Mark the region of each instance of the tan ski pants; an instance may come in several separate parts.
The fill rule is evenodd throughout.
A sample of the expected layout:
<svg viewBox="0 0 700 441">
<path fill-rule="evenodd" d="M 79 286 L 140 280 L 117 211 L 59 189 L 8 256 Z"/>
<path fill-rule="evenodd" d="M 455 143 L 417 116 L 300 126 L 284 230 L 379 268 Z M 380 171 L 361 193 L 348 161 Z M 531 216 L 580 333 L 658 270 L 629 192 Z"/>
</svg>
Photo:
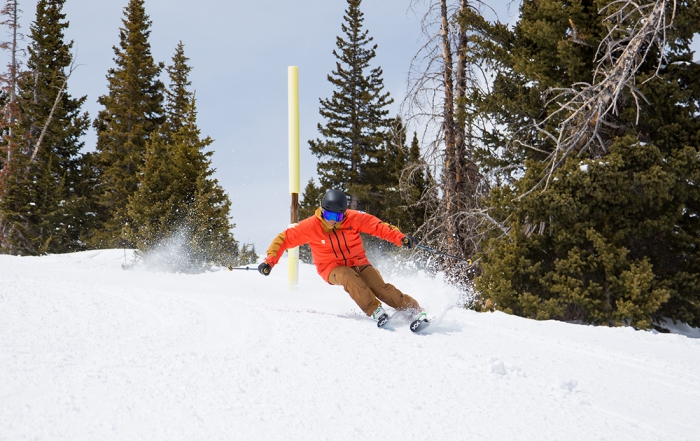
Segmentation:
<svg viewBox="0 0 700 441">
<path fill-rule="evenodd" d="M 408 295 L 404 294 L 392 285 L 385 282 L 379 272 L 371 265 L 350 267 L 340 266 L 333 269 L 329 275 L 329 282 L 333 285 L 342 285 L 359 307 L 369 316 L 381 305 L 380 301 L 397 310 L 409 310 L 422 311 L 417 301 Z"/>
</svg>

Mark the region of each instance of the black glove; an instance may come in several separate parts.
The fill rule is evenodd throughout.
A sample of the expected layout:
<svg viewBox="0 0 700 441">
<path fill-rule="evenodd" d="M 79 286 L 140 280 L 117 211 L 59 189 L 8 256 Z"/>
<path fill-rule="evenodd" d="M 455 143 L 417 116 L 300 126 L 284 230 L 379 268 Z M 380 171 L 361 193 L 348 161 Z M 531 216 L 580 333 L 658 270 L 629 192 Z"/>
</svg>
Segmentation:
<svg viewBox="0 0 700 441">
<path fill-rule="evenodd" d="M 266 262 L 262 262 L 258 267 L 258 270 L 262 275 L 267 276 L 270 274 L 272 267 L 271 265 Z"/>
<path fill-rule="evenodd" d="M 401 241 L 403 246 L 409 249 L 411 249 L 416 246 L 417 242 L 416 239 L 409 235 L 405 235 Z"/>
</svg>

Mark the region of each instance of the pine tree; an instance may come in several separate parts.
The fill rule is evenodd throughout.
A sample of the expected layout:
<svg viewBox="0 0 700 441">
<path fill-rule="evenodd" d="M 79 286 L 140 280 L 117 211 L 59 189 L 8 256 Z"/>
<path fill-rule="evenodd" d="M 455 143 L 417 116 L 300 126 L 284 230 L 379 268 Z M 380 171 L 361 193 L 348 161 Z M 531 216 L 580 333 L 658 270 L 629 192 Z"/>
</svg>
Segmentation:
<svg viewBox="0 0 700 441">
<path fill-rule="evenodd" d="M 180 41 L 177 46 L 172 60 L 173 64 L 166 67 L 166 71 L 170 79 L 170 84 L 164 93 L 167 101 L 166 112 L 166 118 L 167 127 L 166 132 L 176 132 L 182 128 L 186 122 L 193 95 L 189 89 L 191 85 L 189 78 L 192 69 L 188 64 L 189 59 L 185 56 L 184 49 L 184 44 Z"/>
<path fill-rule="evenodd" d="M 308 181 L 303 193 L 299 208 L 299 216 L 300 220 L 313 216 L 315 212 L 321 205 L 322 199 L 327 190 L 316 186 L 313 178 Z M 299 258 L 306 263 L 313 263 L 310 246 L 306 244 L 299 247 Z"/>
<path fill-rule="evenodd" d="M 406 204 L 402 196 L 400 186 L 400 178 L 407 163 L 406 130 L 400 117 L 389 120 L 389 128 L 384 141 L 376 155 L 377 161 L 367 164 L 365 170 L 366 181 L 369 185 L 368 190 L 365 194 L 370 197 L 366 199 L 363 209 L 391 223 L 408 232 L 409 217 L 406 208 Z"/>
<path fill-rule="evenodd" d="M 82 248 L 79 240 L 84 212 L 84 199 L 76 196 L 75 191 L 81 179 L 79 152 L 83 145 L 80 139 L 89 125 L 88 115 L 80 110 L 87 97 L 73 99 L 67 92 L 67 85 L 72 66 L 71 43 L 64 43 L 64 30 L 69 26 L 62 11 L 65 0 L 40 0 L 37 4 L 36 18 L 31 27 L 27 73 L 18 79 L 17 105 L 20 111 L 12 136 L 7 137 L 12 155 L 8 162 L 0 206 L 4 225 L 3 229 L 2 250 L 14 254 L 35 254 L 73 251 Z"/>
<path fill-rule="evenodd" d="M 151 22 L 145 11 L 144 0 L 130 0 L 124 11 L 123 26 L 120 30 L 120 44 L 114 47 L 116 67 L 109 70 L 107 77 L 109 93 L 100 97 L 98 101 L 104 108 L 99 113 L 93 124 L 97 132 L 97 148 L 100 185 L 97 189 L 98 219 L 100 227 L 90 239 L 91 245 L 99 247 L 122 246 L 122 230 L 128 222 L 126 210 L 128 199 L 138 188 L 138 172 L 144 163 L 146 154 L 146 145 L 165 120 L 163 106 L 163 83 L 158 79 L 164 64 L 153 62 L 149 40 Z"/>
<path fill-rule="evenodd" d="M 581 150 L 562 161 L 559 168 L 551 172 L 547 185 L 532 192 L 545 173 L 546 162 L 556 147 L 556 139 L 545 136 L 531 122 L 547 121 L 542 127 L 554 134 L 567 113 L 555 114 L 563 101 L 549 101 L 548 87 L 567 88 L 576 83 L 596 84 L 592 75 L 595 50 L 608 32 L 600 20 L 596 3 L 566 2 L 567 8 L 552 0 L 522 3 L 520 21 L 512 34 L 499 26 L 480 28 L 491 39 L 483 42 L 483 55 L 504 69 L 495 80 L 492 92 L 473 102 L 484 114 L 495 115 L 508 129 L 494 130 L 490 152 L 506 153 L 492 158 L 495 172 L 499 163 L 521 168 L 522 174 L 504 170 L 502 184 L 490 193 L 491 215 L 504 221 L 509 233 L 492 239 L 482 261 L 483 274 L 476 284 L 496 309 L 540 319 L 553 318 L 614 325 L 629 324 L 643 329 L 652 326 L 653 321 L 664 316 L 700 325 L 700 298 L 696 287 L 700 285 L 700 194 L 692 183 L 700 177 L 700 122 L 698 118 L 700 66 L 693 62 L 688 45 L 700 8 L 690 4 L 679 5 L 674 26 L 667 34 L 670 50 L 661 66 L 650 60 L 637 71 L 634 92 L 626 88 L 614 114 L 610 115 L 597 134 L 604 148 Z M 631 93 L 642 93 L 647 101 L 637 106 Z"/>
<path fill-rule="evenodd" d="M 242 246 L 238 256 L 237 265 L 245 265 L 252 264 L 256 263 L 259 257 L 256 252 L 254 244 L 250 244 L 245 243 Z"/>
<path fill-rule="evenodd" d="M 336 68 L 327 79 L 337 88 L 330 99 L 321 99 L 320 113 L 328 122 L 323 126 L 319 124 L 318 129 L 323 138 L 309 142 L 312 153 L 319 158 L 317 168 L 321 185 L 325 189 L 340 189 L 350 196 L 350 209 L 363 208 L 371 200 L 372 178 L 367 169 L 378 163 L 378 157 L 388 124 L 386 107 L 393 102 L 388 93 L 383 92 L 382 68 L 369 69 L 371 60 L 376 56 L 376 44 L 368 47 L 373 40 L 362 27 L 364 16 L 360 9 L 361 0 L 349 0 L 342 28 L 346 38 L 337 37 L 337 49 L 333 53 L 337 60 Z"/>
<path fill-rule="evenodd" d="M 420 145 L 418 138 L 417 132 L 414 132 L 409 153 L 408 163 L 412 165 L 423 166 L 414 174 L 416 175 L 410 177 L 410 181 L 412 184 L 412 191 L 411 200 L 418 200 L 428 188 L 430 177 L 430 173 L 422 160 Z"/>
<path fill-rule="evenodd" d="M 408 216 L 407 231 L 416 232 L 424 223 L 429 212 L 428 205 L 429 198 L 427 193 L 429 189 L 432 178 L 425 162 L 422 157 L 420 146 L 417 134 L 418 133 L 414 132 L 410 147 L 408 153 L 408 158 L 406 167 L 402 172 L 402 182 L 401 187 L 406 189 L 404 199 L 408 205 L 406 212 Z"/>
<path fill-rule="evenodd" d="M 170 248 L 173 252 L 165 258 L 169 269 L 180 271 L 201 271 L 211 264 L 224 265 L 236 265 L 239 252 L 238 245 L 231 233 L 232 226 L 229 220 L 231 202 L 217 181 L 211 177 L 214 171 L 211 167 L 211 152 L 203 151 L 214 142 L 209 136 L 203 139 L 196 123 L 196 107 L 194 94 L 188 90 L 190 68 L 184 52 L 184 46 L 180 43 L 173 58 L 173 64 L 167 68 L 171 80 L 167 93 L 166 112 L 168 119 L 156 136 L 151 136 L 144 164 L 141 170 L 138 190 L 129 199 L 127 214 L 130 220 L 125 230 L 126 238 L 136 245 L 141 255 Z M 251 260 L 251 251 L 246 247 L 247 260 Z"/>
<path fill-rule="evenodd" d="M 377 156 L 379 160 L 377 164 L 372 164 L 368 169 L 368 180 L 372 183 L 371 192 L 372 198 L 366 205 L 368 211 L 397 226 L 406 233 L 414 234 L 425 221 L 426 208 L 421 199 L 428 188 L 429 175 L 425 163 L 422 159 L 419 143 L 415 131 L 410 148 L 406 145 L 407 136 L 405 127 L 401 118 L 397 117 L 391 120 L 390 128 L 385 141 Z"/>
<path fill-rule="evenodd" d="M 190 261 L 201 269 L 205 269 L 212 264 L 223 266 L 235 266 L 240 264 L 239 245 L 230 231 L 236 226 L 230 222 L 230 214 L 231 202 L 225 192 L 216 179 L 210 177 L 214 169 L 207 168 L 197 179 L 193 201 L 188 208 L 185 224 L 189 240 L 187 251 L 190 257 Z M 258 257 L 248 253 L 247 259 L 255 261 Z"/>
<path fill-rule="evenodd" d="M 299 218 L 302 220 L 315 214 L 316 209 L 321 206 L 321 202 L 324 195 L 328 189 L 316 186 L 313 178 L 308 181 L 303 193 L 299 208 Z"/>
</svg>

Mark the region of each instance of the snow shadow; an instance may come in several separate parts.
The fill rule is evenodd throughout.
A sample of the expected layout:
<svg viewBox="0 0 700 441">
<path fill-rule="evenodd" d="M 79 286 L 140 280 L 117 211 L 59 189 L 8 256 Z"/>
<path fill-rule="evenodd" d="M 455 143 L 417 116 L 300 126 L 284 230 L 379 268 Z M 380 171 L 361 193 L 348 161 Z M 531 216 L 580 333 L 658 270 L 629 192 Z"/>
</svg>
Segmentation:
<svg viewBox="0 0 700 441">
<path fill-rule="evenodd" d="M 682 335 L 683 336 L 694 339 L 700 339 L 700 328 L 696 328 L 684 323 L 675 323 L 670 319 L 663 319 L 658 323 L 662 328 L 668 330 L 672 334 Z"/>
</svg>

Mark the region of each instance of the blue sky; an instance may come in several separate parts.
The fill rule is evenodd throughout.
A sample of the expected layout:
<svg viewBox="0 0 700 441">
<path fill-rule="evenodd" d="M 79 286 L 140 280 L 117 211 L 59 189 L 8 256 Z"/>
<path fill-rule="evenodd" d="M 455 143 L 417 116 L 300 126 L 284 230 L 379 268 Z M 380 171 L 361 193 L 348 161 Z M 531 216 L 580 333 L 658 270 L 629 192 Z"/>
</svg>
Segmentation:
<svg viewBox="0 0 700 441">
<path fill-rule="evenodd" d="M 155 60 L 169 63 L 178 41 L 183 42 L 193 70 L 191 79 L 198 98 L 199 124 L 203 135 L 213 137 L 213 165 L 217 170 L 216 177 L 228 193 L 233 203 L 234 235 L 238 241 L 255 243 L 258 253 L 262 255 L 273 237 L 288 226 L 290 198 L 288 191 L 287 138 L 287 66 L 298 65 L 300 78 L 301 178 L 302 191 L 308 179 L 315 175 L 316 161 L 308 149 L 308 140 L 318 138 L 317 124 L 322 121 L 318 113 L 319 99 L 331 96 L 333 90 L 326 77 L 336 67 L 333 52 L 347 5 L 346 0 L 306 0 L 302 2 L 285 0 L 146 0 L 146 11 L 153 23 L 151 37 L 152 50 Z M 96 100 L 107 91 L 106 71 L 114 65 L 112 47 L 118 44 L 118 34 L 127 0 L 67 0 L 64 10 L 71 25 L 65 35 L 74 41 L 74 53 L 79 66 L 69 81 L 69 92 L 74 96 L 89 96 L 85 108 L 94 119 L 100 108 Z M 421 1 L 416 12 L 410 9 L 411 0 L 364 0 L 361 7 L 365 15 L 365 27 L 378 46 L 373 66 L 383 67 L 385 85 L 396 101 L 391 110 L 395 115 L 406 90 L 406 79 L 411 60 L 421 46 L 420 18 L 424 12 Z M 502 21 L 514 22 L 518 3 L 504 0 L 494 6 Z M 29 33 L 29 25 L 35 14 L 36 0 L 20 0 L 23 17 L 23 33 Z M 85 139 L 86 150 L 94 149 L 96 136 L 91 128 Z"/>
</svg>

